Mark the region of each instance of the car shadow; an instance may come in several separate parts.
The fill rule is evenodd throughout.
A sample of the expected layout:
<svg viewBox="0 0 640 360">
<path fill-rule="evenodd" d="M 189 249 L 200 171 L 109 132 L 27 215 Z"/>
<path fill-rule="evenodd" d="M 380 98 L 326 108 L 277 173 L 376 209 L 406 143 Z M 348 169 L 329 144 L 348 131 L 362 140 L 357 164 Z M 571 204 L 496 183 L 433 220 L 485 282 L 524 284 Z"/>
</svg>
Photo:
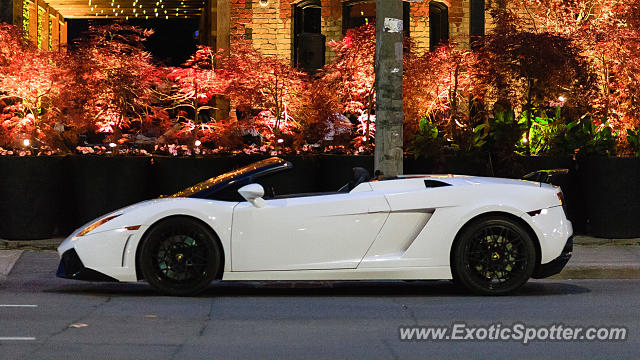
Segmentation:
<svg viewBox="0 0 640 360">
<path fill-rule="evenodd" d="M 423 297 L 481 297 L 468 292 L 450 281 L 272 281 L 234 282 L 215 282 L 197 297 L 316 297 L 320 296 L 335 297 L 404 297 L 408 296 Z M 143 282 L 137 283 L 81 283 L 75 282 L 46 289 L 45 292 L 83 295 L 98 295 L 131 297 L 160 296 L 149 285 Z M 549 296 L 587 293 L 592 290 L 586 287 L 561 281 L 530 281 L 517 291 L 507 296 Z"/>
</svg>

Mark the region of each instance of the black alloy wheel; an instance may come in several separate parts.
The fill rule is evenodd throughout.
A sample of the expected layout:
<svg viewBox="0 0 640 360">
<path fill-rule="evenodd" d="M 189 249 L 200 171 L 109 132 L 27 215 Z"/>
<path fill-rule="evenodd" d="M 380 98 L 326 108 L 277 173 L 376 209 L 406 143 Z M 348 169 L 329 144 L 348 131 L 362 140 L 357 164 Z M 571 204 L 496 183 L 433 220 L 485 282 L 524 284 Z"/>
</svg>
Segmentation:
<svg viewBox="0 0 640 360">
<path fill-rule="evenodd" d="M 222 254 L 218 240 L 214 233 L 205 225 L 193 219 L 185 217 L 171 217 L 154 225 L 144 237 L 140 255 L 141 269 L 144 278 L 153 288 L 167 295 L 180 296 L 194 295 L 206 289 L 213 280 L 220 276 L 222 269 Z"/>
<path fill-rule="evenodd" d="M 502 295 L 510 293 L 519 288 L 526 283 L 534 271 L 536 260 L 536 253 L 535 246 L 530 234 L 518 224 L 507 218 L 498 216 L 479 220 L 467 227 L 460 235 L 454 246 L 452 263 L 454 280 L 474 293 L 484 295 Z"/>
</svg>

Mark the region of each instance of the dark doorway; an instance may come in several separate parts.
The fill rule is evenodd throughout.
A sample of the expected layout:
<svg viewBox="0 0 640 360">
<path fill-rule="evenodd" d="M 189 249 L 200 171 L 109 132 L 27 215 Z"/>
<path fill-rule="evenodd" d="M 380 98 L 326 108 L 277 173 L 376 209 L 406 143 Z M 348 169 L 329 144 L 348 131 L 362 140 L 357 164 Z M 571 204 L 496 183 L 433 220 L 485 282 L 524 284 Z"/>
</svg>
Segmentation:
<svg viewBox="0 0 640 360">
<path fill-rule="evenodd" d="M 430 50 L 433 51 L 438 46 L 447 43 L 449 39 L 449 30 L 448 7 L 444 4 L 439 2 L 431 1 L 429 5 L 430 41 Z"/>
<path fill-rule="evenodd" d="M 292 57 L 294 65 L 308 72 L 313 72 L 324 66 L 325 46 L 325 38 L 321 33 L 321 2 L 318 0 L 302 1 L 294 5 L 293 44 L 293 52 Z"/>
</svg>

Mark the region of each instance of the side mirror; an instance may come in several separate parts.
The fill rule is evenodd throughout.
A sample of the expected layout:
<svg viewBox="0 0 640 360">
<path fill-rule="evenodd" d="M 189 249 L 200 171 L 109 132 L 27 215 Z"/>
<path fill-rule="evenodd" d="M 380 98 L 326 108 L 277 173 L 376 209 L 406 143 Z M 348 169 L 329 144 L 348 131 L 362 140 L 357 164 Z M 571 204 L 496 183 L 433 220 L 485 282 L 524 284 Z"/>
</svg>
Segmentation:
<svg viewBox="0 0 640 360">
<path fill-rule="evenodd" d="M 254 183 L 242 187 L 237 191 L 242 197 L 253 205 L 258 208 L 263 208 L 266 204 L 265 200 L 262 198 L 264 195 L 264 188 L 259 184 Z"/>
</svg>

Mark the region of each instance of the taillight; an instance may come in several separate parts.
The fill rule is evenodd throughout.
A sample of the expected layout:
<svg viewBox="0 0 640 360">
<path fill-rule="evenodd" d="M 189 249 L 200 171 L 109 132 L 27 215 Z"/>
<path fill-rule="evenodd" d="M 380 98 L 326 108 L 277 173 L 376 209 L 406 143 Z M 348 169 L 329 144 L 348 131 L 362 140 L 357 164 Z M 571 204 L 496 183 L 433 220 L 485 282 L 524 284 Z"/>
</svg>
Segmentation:
<svg viewBox="0 0 640 360">
<path fill-rule="evenodd" d="M 556 194 L 560 203 L 561 206 L 562 204 L 563 208 L 565 204 L 564 201 L 564 197 L 562 192 L 559 192 Z"/>
</svg>

